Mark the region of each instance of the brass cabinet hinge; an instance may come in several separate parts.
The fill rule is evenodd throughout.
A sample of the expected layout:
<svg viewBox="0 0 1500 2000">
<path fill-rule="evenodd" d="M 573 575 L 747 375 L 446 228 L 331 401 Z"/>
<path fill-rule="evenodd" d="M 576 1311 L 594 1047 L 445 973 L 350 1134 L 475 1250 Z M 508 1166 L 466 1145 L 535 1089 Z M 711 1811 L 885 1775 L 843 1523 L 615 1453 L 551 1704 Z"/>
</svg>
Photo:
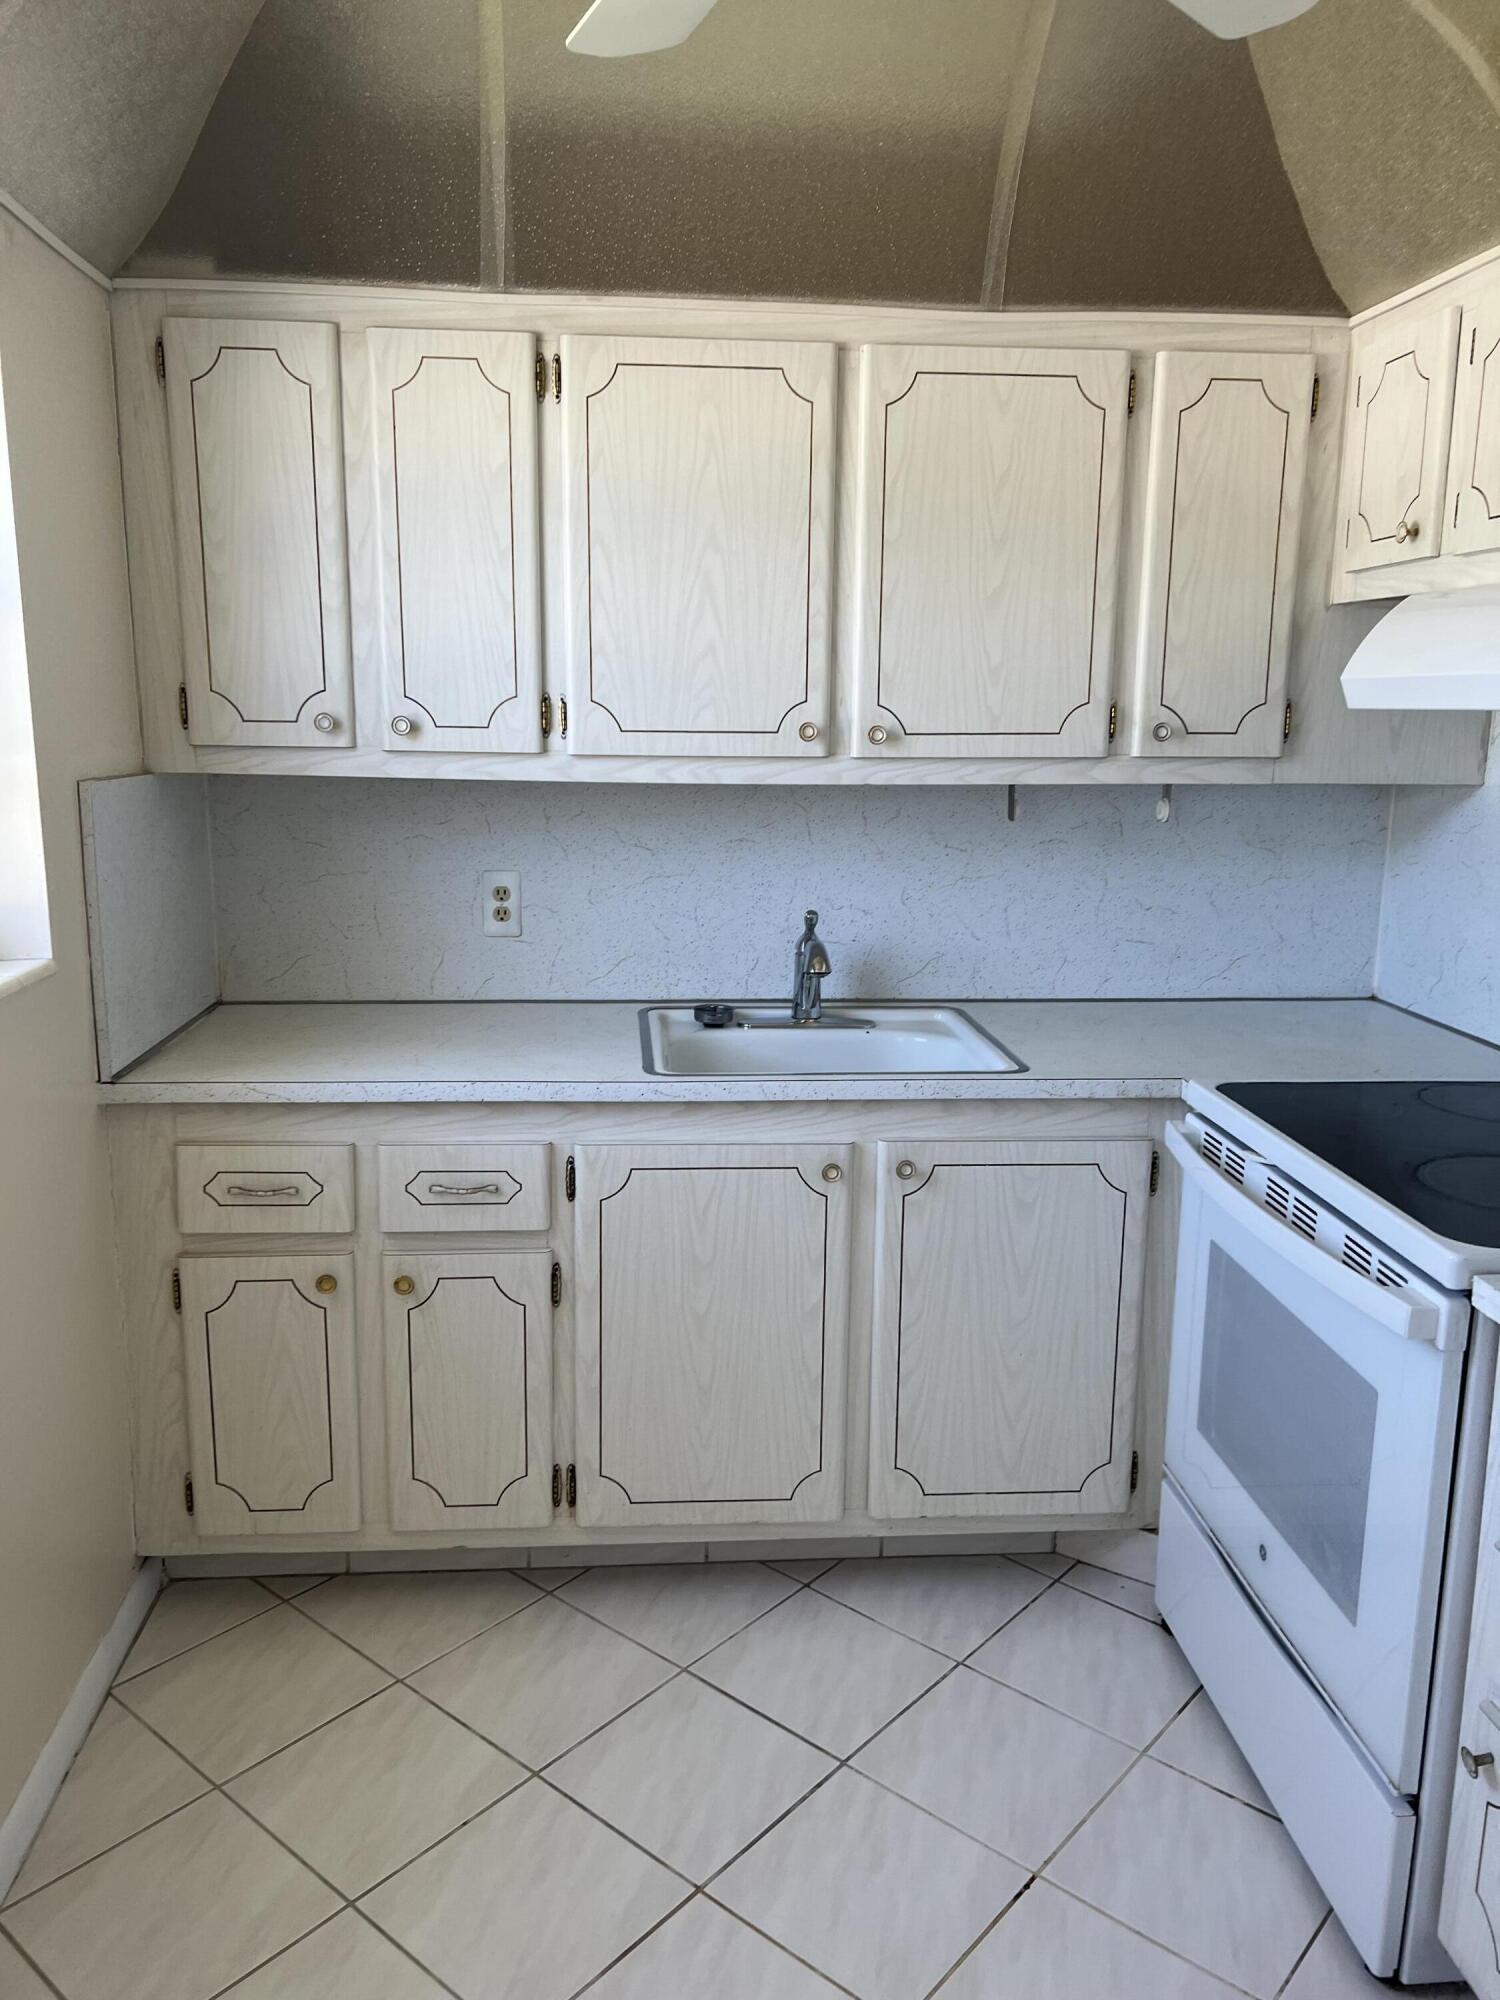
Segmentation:
<svg viewBox="0 0 1500 2000">
<path fill-rule="evenodd" d="M 568 732 L 568 705 L 565 697 L 558 697 L 557 706 L 559 728 L 558 732 L 561 739 L 566 739 Z"/>
<path fill-rule="evenodd" d="M 1283 721 L 1283 741 L 1289 740 L 1292 731 L 1293 715 L 1293 704 L 1289 699 L 1285 705 Z"/>
<path fill-rule="evenodd" d="M 555 1462 L 552 1468 L 551 1485 L 551 1503 L 554 1510 L 560 1508 L 562 1501 L 563 1484 L 562 1477 L 562 1466 Z"/>
<path fill-rule="evenodd" d="M 1133 416 L 1135 412 L 1137 403 L 1137 376 L 1136 371 L 1132 369 L 1129 376 L 1127 403 L 1127 417 Z"/>
<path fill-rule="evenodd" d="M 1315 421 L 1319 412 L 1321 393 L 1321 377 L 1315 373 L 1312 387 L 1310 413 L 1309 421 Z"/>
<path fill-rule="evenodd" d="M 539 351 L 535 357 L 534 380 L 536 397 L 539 402 L 544 401 L 546 396 L 549 370 L 546 357 Z"/>
<path fill-rule="evenodd" d="M 180 1313 L 182 1309 L 182 1301 L 180 1271 L 174 1267 L 171 1274 L 171 1297 L 173 1312 Z"/>
<path fill-rule="evenodd" d="M 195 1511 L 194 1488 L 191 1473 L 184 1477 L 184 1498 L 185 1510 L 190 1517 Z"/>
<path fill-rule="evenodd" d="M 551 365 L 551 370 L 553 397 L 555 403 L 560 403 L 562 392 L 562 366 L 560 353 L 554 353 Z"/>
<path fill-rule="evenodd" d="M 541 734 L 544 740 L 551 736 L 553 708 L 551 695 L 543 694 L 540 700 L 540 722 Z"/>
<path fill-rule="evenodd" d="M 576 1465 L 570 1463 L 567 1468 L 566 1479 L 566 1491 L 567 1505 L 570 1510 L 576 1509 L 577 1497 L 577 1482 Z"/>
<path fill-rule="evenodd" d="M 158 380 L 165 383 L 166 377 L 166 363 L 163 337 L 158 336 L 155 341 L 154 352 L 155 368 Z"/>
<path fill-rule="evenodd" d="M 179 721 L 183 730 L 187 732 L 189 725 L 189 710 L 187 689 L 185 683 L 179 683 L 177 704 Z"/>
<path fill-rule="evenodd" d="M 1139 1483 L 1139 1452 L 1133 1452 L 1131 1461 L 1130 1484 L 1130 1489 L 1132 1493 L 1136 1491 Z"/>
<path fill-rule="evenodd" d="M 566 1200 L 571 1203 L 576 1200 L 576 1168 L 574 1155 L 570 1154 L 566 1158 L 564 1179 Z"/>
<path fill-rule="evenodd" d="M 562 1296 L 562 1276 L 560 1263 L 555 1261 L 552 1266 L 551 1277 L 551 1302 L 554 1307 L 560 1305 Z"/>
<path fill-rule="evenodd" d="M 1158 1192 L 1160 1177 L 1160 1155 L 1158 1150 L 1153 1149 L 1151 1161 L 1149 1181 L 1149 1193 L 1153 1196 Z"/>
<path fill-rule="evenodd" d="M 1108 740 L 1112 742 L 1116 739 L 1118 723 L 1118 704 L 1112 701 L 1109 708 L 1108 729 Z"/>
</svg>

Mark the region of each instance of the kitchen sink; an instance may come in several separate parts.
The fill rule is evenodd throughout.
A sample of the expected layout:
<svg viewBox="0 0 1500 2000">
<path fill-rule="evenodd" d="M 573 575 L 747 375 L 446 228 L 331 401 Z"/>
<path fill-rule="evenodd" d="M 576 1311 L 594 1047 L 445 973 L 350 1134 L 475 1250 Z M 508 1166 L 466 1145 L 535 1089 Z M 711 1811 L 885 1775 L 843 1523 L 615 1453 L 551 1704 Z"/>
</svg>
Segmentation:
<svg viewBox="0 0 1500 2000">
<path fill-rule="evenodd" d="M 643 1067 L 647 1074 L 700 1077 L 839 1077 L 1020 1072 L 1024 1066 L 957 1007 L 849 1003 L 831 1005 L 817 1022 L 792 1022 L 787 1005 L 657 1006 L 640 1010 Z M 695 1016 L 699 1011 L 729 1016 L 724 1025 L 706 1025 Z"/>
</svg>

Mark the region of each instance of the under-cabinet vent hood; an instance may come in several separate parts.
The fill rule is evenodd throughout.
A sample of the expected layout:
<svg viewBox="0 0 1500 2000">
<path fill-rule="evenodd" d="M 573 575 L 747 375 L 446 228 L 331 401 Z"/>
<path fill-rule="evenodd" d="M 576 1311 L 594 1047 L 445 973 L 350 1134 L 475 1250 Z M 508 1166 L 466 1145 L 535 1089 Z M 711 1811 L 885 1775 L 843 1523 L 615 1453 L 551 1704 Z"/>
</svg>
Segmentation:
<svg viewBox="0 0 1500 2000">
<path fill-rule="evenodd" d="M 1472 588 L 1454 592 L 1410 597 L 1397 603 L 1359 645 L 1342 673 L 1345 701 L 1351 709 L 1500 711 L 1500 588 Z"/>
</svg>

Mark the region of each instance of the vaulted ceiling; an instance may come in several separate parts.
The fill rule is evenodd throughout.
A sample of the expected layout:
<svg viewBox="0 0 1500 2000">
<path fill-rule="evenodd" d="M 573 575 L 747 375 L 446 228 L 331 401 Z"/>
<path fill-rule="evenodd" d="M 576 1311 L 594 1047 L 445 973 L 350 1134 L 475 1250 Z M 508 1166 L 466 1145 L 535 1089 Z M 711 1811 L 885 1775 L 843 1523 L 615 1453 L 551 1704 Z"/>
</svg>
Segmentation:
<svg viewBox="0 0 1500 2000">
<path fill-rule="evenodd" d="M 1495 0 L 1320 0 L 1305 17 L 1242 43 L 1218 42 L 1163 0 L 722 0 L 686 44 L 655 55 L 609 62 L 568 55 L 562 43 L 584 0 L 0 0 L 0 188 L 108 273 L 314 277 L 403 283 L 1044 306 L 1336 311 L 1363 307 L 1500 240 L 1500 7 Z"/>
</svg>

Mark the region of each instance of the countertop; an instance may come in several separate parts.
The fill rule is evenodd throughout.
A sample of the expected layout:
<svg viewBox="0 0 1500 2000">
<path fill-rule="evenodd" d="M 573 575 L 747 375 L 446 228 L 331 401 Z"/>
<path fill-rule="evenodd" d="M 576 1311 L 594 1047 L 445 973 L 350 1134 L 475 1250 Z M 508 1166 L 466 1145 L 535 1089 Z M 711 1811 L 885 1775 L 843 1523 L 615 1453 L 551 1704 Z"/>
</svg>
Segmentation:
<svg viewBox="0 0 1500 2000">
<path fill-rule="evenodd" d="M 1500 1080 L 1500 1051 L 1375 1000 L 1253 1000 L 955 1001 L 1028 1067 L 1020 1073 L 960 1077 L 743 1079 L 671 1078 L 642 1073 L 637 1002 L 377 1002 L 220 1004 L 98 1091 L 104 1103 L 555 1102 L 728 1102 L 1057 1098 L 1177 1098 L 1185 1080 L 1424 1078 Z"/>
</svg>

